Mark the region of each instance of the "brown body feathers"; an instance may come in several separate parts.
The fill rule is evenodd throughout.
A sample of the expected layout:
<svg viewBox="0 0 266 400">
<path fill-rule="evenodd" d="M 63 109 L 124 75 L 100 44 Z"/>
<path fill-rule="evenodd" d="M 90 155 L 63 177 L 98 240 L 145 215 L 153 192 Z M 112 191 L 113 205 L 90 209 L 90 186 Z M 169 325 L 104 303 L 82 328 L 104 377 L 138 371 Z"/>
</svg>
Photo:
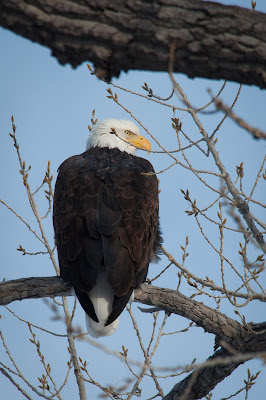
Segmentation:
<svg viewBox="0 0 266 400">
<path fill-rule="evenodd" d="M 111 313 L 105 325 L 112 323 L 120 314 L 126 305 L 134 288 L 138 287 L 146 278 L 149 263 L 154 253 L 156 254 L 160 244 L 160 237 L 158 217 L 159 208 L 157 176 L 153 174 L 149 175 L 145 173 L 154 172 L 153 168 L 149 161 L 116 149 L 94 147 L 81 154 L 74 156 L 64 161 L 60 167 L 55 189 L 54 202 L 54 213 L 53 217 L 56 243 L 58 252 L 61 276 L 72 283 L 81 305 L 85 311 L 94 321 L 99 322 L 88 294 L 95 285 L 99 271 L 105 271 L 108 281 L 114 292 L 114 299 Z"/>
</svg>

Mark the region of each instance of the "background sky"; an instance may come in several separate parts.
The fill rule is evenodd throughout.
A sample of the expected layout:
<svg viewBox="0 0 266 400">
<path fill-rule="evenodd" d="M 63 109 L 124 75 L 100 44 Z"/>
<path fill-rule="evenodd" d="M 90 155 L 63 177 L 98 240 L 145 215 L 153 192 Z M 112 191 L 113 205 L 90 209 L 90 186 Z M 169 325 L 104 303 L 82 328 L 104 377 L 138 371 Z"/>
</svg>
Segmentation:
<svg viewBox="0 0 266 400">
<path fill-rule="evenodd" d="M 4 29 L 0 29 L 1 60 L 0 65 L 0 169 L 0 197 L 29 222 L 33 229 L 37 229 L 21 179 L 17 157 L 12 141 L 8 134 L 11 130 L 10 115 L 14 115 L 21 155 L 27 166 L 31 165 L 30 182 L 33 191 L 41 184 L 49 159 L 54 177 L 59 166 L 68 156 L 84 152 L 92 110 L 96 109 L 96 118 L 129 118 L 128 114 L 106 96 L 107 85 L 89 74 L 86 63 L 74 70 L 68 65 L 61 67 L 46 48 L 22 38 Z M 219 258 L 200 234 L 194 218 L 187 215 L 188 205 L 179 191 L 188 189 L 192 199 L 197 198 L 197 206 L 204 208 L 214 197 L 189 171 L 177 166 L 160 175 L 160 216 L 165 248 L 181 262 L 182 256 L 180 245 L 185 245 L 185 237 L 189 236 L 189 258 L 186 266 L 193 273 L 203 278 L 207 275 L 220 285 Z M 34 276 L 54 276 L 53 267 L 47 255 L 23 256 L 16 250 L 20 244 L 29 252 L 42 251 L 41 245 L 27 228 L 8 210 L 0 203 L 0 236 L 1 264 L 0 279 L 8 280 Z M 244 160 L 244 189 L 249 194 L 265 153 L 265 142 L 253 140 L 249 134 L 241 130 L 233 123 L 227 120 L 221 129 L 217 146 L 221 159 L 234 180 L 236 176 L 235 169 Z M 203 329 L 194 327 L 188 333 L 163 337 L 153 365 L 183 365 L 191 362 L 195 357 L 199 363 L 213 354 L 214 336 L 203 333 Z M 38 385 L 37 377 L 43 373 L 42 368 L 30 339 L 30 334 L 26 325 L 19 321 L 3 308 L 0 326 L 12 353 L 23 373 L 33 384 Z M 112 89 L 118 93 L 118 98 L 168 150 L 177 148 L 176 136 L 171 127 L 171 110 L 129 94 Z M 127 373 L 123 364 L 87 343 L 82 342 L 77 345 L 82 359 L 87 360 L 92 376 L 104 385 L 113 384 L 119 387 Z M 255 87 L 244 86 L 234 111 L 256 127 L 265 129 L 266 93 Z M 266 371 L 260 361 L 252 361 L 239 368 L 214 391 L 213 399 L 225 398 L 241 387 L 249 366 L 252 373 L 262 370 L 257 383 L 250 393 L 249 400 L 264 398 Z M 51 331 L 64 334 L 63 323 L 52 320 L 50 306 L 41 299 L 13 303 L 10 308 L 19 316 Z M 113 83 L 145 94 L 141 87 L 145 81 L 160 97 L 167 97 L 172 90 L 168 74 L 133 71 L 114 79 Z M 65 373 L 68 357 L 65 338 L 56 337 L 35 329 L 35 333 L 60 385 Z M 102 344 L 120 352 L 122 344 L 127 348 L 129 357 L 142 361 L 142 355 L 127 311 L 122 314 L 118 330 L 114 336 L 98 340 Z M 216 94 L 223 81 L 209 81 L 202 79 L 190 79 L 180 74 L 175 74 L 176 79 L 186 92 L 194 107 L 200 107 L 209 101 L 208 87 Z M 153 321 L 152 315 L 142 314 L 134 303 L 133 309 L 145 342 L 148 343 Z M 216 170 L 211 157 L 207 158 L 194 148 L 187 153 L 194 168 Z M 225 253 L 237 266 L 241 265 L 238 250 L 239 237 L 229 233 L 225 241 Z M 242 311 L 247 321 L 262 322 L 265 318 L 265 307 L 258 302 L 254 302 Z M 22 395 L 0 374 L 0 392 L 3 398 L 22 399 Z M 165 155 L 138 153 L 150 160 L 158 173 L 172 162 Z M 195 140 L 201 137 L 187 114 L 181 112 L 176 115 L 182 122 L 184 130 Z M 177 285 L 177 270 L 172 268 L 155 285 L 175 289 Z M 165 330 L 169 332 L 185 328 L 190 323 L 181 317 L 170 316 Z M 223 116 L 219 114 L 200 116 L 208 133 L 212 131 Z M 222 98 L 227 104 L 231 104 L 238 90 L 239 84 L 228 83 Z M 71 377 L 63 394 L 64 400 L 77 398 L 76 382 Z M 141 382 L 142 398 L 147 398 L 156 393 L 153 381 Z M 219 236 L 215 227 L 202 221 L 205 232 L 219 246 Z M 41 216 L 46 213 L 47 204 L 42 191 L 35 195 Z M 150 267 L 149 278 L 155 277 L 168 263 L 163 257 L 160 263 Z M 49 241 L 53 244 L 52 214 L 43 222 Z M 160 381 L 166 395 L 179 378 Z M 83 312 L 78 305 L 75 321 L 84 330 L 85 325 Z M 225 273 L 228 286 L 235 287 L 236 277 L 228 268 Z M 233 318 L 237 318 L 232 308 L 224 301 L 220 310 Z M 256 198 L 261 201 L 265 200 L 265 187 L 260 183 L 256 189 Z M 99 391 L 91 386 L 87 388 L 88 398 L 96 398 Z M 252 211 L 265 222 L 265 213 L 252 205 Z M 180 290 L 189 297 L 194 291 L 185 283 Z M 203 297 L 198 300 L 213 307 L 217 306 L 213 300 Z M 266 12 L 266 2 L 257 0 L 257 9 Z M 216 178 L 203 176 L 207 181 L 219 188 L 219 183 Z M 250 1 L 240 1 L 233 4 L 249 7 Z M 177 98 L 173 98 L 170 103 L 183 107 Z M 2 349 L 0 360 L 8 361 Z M 156 143 L 151 140 L 153 149 L 157 149 Z M 251 259 L 256 254 L 251 251 L 249 255 Z M 243 399 L 243 393 L 235 399 Z M 217 219 L 216 210 L 212 216 Z M 160 323 L 164 315 L 159 316 Z"/>
</svg>

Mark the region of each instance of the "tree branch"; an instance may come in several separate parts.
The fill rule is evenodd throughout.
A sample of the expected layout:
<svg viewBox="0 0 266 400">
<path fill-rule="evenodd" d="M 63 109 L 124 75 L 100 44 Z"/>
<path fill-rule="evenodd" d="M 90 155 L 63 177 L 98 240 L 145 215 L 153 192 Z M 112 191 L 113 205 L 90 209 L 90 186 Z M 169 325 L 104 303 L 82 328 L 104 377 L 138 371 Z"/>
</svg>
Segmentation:
<svg viewBox="0 0 266 400">
<path fill-rule="evenodd" d="M 235 351 L 243 353 L 253 353 L 266 350 L 266 323 L 255 324 L 251 323 L 244 326 L 218 311 L 187 297 L 176 291 L 143 284 L 141 288 L 135 292 L 135 301 L 156 307 L 168 313 L 174 313 L 195 322 L 195 323 L 206 331 L 215 335 L 217 346 L 222 341 Z M 66 282 L 60 277 L 39 277 L 37 278 L 28 278 L 9 281 L 0 283 L 0 305 L 5 305 L 17 300 L 36 298 L 72 295 L 73 292 L 70 284 Z M 243 361 L 238 362 L 219 364 L 198 370 L 196 374 L 191 374 L 173 387 L 172 391 L 164 398 L 167 400 L 177 399 L 189 387 L 189 392 L 187 400 L 199 399 L 207 394 L 220 382 L 237 368 Z M 216 359 L 218 357 L 224 357 L 228 356 L 228 351 L 223 349 L 215 352 L 208 360 Z"/>
<path fill-rule="evenodd" d="M 163 400 L 176 400 L 181 399 L 185 392 L 189 387 L 189 390 L 184 400 L 191 400 L 200 399 L 208 394 L 212 390 L 216 387 L 215 386 L 232 373 L 237 367 L 243 363 L 242 361 L 233 363 L 233 362 L 223 365 L 218 364 L 214 366 L 205 367 L 198 371 L 195 377 L 195 372 L 191 373 L 185 378 L 181 381 L 176 384 L 169 393 L 165 396 Z M 220 349 L 207 359 L 207 361 L 213 360 L 213 361 L 219 358 L 224 358 L 229 356 L 228 352 L 224 349 Z"/>
<path fill-rule="evenodd" d="M 215 335 L 218 341 L 222 340 L 226 342 L 236 350 L 244 352 L 248 351 L 251 352 L 265 350 L 266 342 L 266 323 L 258 324 L 248 324 L 245 326 L 230 318 L 224 314 L 201 303 L 187 297 L 179 292 L 173 290 L 147 285 L 142 285 L 141 289 L 135 291 L 135 301 L 145 304 L 157 307 L 167 313 L 172 313 L 186 318 L 194 322 L 206 331 Z M 0 283 L 0 305 L 5 305 L 17 300 L 36 298 L 60 296 L 68 296 L 73 294 L 71 286 L 60 277 L 36 277 L 14 280 Z M 254 333 L 256 326 L 261 333 Z"/>
<path fill-rule="evenodd" d="M 148 285 L 142 285 L 142 288 L 135 293 L 135 301 L 160 308 L 166 312 L 175 314 L 186 318 L 194 322 L 201 327 L 207 332 L 214 334 L 218 343 L 222 340 L 238 351 L 244 352 L 249 351 L 260 351 L 266 349 L 266 323 L 258 324 L 248 324 L 245 326 L 230 318 L 224 314 L 201 303 L 189 298 L 182 294 L 176 291 Z M 255 327 L 259 327 L 260 334 L 249 331 L 255 331 Z M 263 346 L 260 342 L 264 342 Z"/>
<path fill-rule="evenodd" d="M 61 64 L 70 63 L 74 68 L 85 61 L 93 62 L 98 74 L 108 80 L 122 72 L 132 69 L 167 71 L 169 62 L 169 45 L 175 41 L 176 47 L 173 71 L 185 73 L 190 77 L 203 77 L 213 79 L 226 79 L 266 88 L 266 45 L 264 39 L 266 35 L 266 18 L 265 14 L 245 9 L 197 0 L 156 0 L 152 2 L 126 0 L 119 0 L 115 2 L 89 0 L 85 1 L 63 0 L 56 2 L 52 0 L 10 0 L 5 2 L 0 2 L 0 25 L 24 37 L 48 47 Z"/>
<path fill-rule="evenodd" d="M 172 82 L 175 89 L 181 96 L 183 102 L 187 107 L 195 123 L 198 127 L 201 133 L 205 140 L 209 150 L 212 155 L 215 162 L 220 171 L 223 176 L 224 181 L 229 191 L 233 197 L 235 204 L 238 210 L 242 215 L 254 238 L 265 254 L 266 254 L 266 244 L 263 235 L 259 230 L 255 224 L 251 214 L 249 208 L 248 204 L 242 198 L 240 193 L 233 183 L 230 176 L 221 160 L 218 152 L 215 147 L 215 142 L 209 137 L 200 120 L 199 119 L 197 114 L 191 105 L 188 99 L 186 94 L 181 87 L 177 82 L 174 77 L 172 71 L 172 66 L 170 63 L 170 77 Z M 171 59 L 174 52 L 174 46 L 172 46 L 171 51 Z"/>
<path fill-rule="evenodd" d="M 72 289 L 72 285 L 64 281 L 61 277 L 35 277 L 33 278 L 24 278 L 16 280 L 6 281 L 0 283 L 0 305 L 6 305 L 14 301 L 27 299 L 48 297 L 61 296 L 67 296 L 71 295 Z"/>
<path fill-rule="evenodd" d="M 252 126 L 233 112 L 230 107 L 223 103 L 221 99 L 215 98 L 213 98 L 214 101 L 217 108 L 217 109 L 222 111 L 232 119 L 239 126 L 250 133 L 255 139 L 266 139 L 266 133 L 259 129 Z"/>
</svg>

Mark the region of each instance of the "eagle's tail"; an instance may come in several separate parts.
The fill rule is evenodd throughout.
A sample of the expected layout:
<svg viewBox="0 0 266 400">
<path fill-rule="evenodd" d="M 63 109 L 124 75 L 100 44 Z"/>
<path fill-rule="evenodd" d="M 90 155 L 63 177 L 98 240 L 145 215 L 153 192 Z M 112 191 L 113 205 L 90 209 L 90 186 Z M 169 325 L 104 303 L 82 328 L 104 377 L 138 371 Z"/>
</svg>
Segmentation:
<svg viewBox="0 0 266 400">
<path fill-rule="evenodd" d="M 116 330 L 119 322 L 119 317 L 112 323 L 107 326 L 104 325 L 106 324 L 100 322 L 98 323 L 93 320 L 86 314 L 85 315 L 86 324 L 88 332 L 92 337 L 97 338 L 104 336 L 112 335 Z"/>
<path fill-rule="evenodd" d="M 114 298 L 114 292 L 111 286 L 108 282 L 104 271 L 101 271 L 98 275 L 96 284 L 95 284 L 94 288 L 90 291 L 88 295 L 93 305 L 95 312 L 99 322 L 97 322 L 92 319 L 86 314 L 85 315 L 86 323 L 88 332 L 92 337 L 97 338 L 101 336 L 107 336 L 112 334 L 116 331 L 119 321 L 119 317 L 110 324 L 105 326 L 107 320 L 112 311 L 113 302 Z"/>
</svg>

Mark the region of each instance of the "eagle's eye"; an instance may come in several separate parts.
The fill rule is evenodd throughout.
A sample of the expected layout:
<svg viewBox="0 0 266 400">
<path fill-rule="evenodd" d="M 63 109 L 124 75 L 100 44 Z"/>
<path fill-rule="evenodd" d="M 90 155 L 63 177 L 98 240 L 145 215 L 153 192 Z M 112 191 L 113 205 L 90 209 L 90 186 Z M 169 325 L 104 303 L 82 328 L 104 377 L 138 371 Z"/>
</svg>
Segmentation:
<svg viewBox="0 0 266 400">
<path fill-rule="evenodd" d="M 125 134 L 129 136 L 132 135 L 132 132 L 128 130 L 125 130 Z"/>
</svg>

